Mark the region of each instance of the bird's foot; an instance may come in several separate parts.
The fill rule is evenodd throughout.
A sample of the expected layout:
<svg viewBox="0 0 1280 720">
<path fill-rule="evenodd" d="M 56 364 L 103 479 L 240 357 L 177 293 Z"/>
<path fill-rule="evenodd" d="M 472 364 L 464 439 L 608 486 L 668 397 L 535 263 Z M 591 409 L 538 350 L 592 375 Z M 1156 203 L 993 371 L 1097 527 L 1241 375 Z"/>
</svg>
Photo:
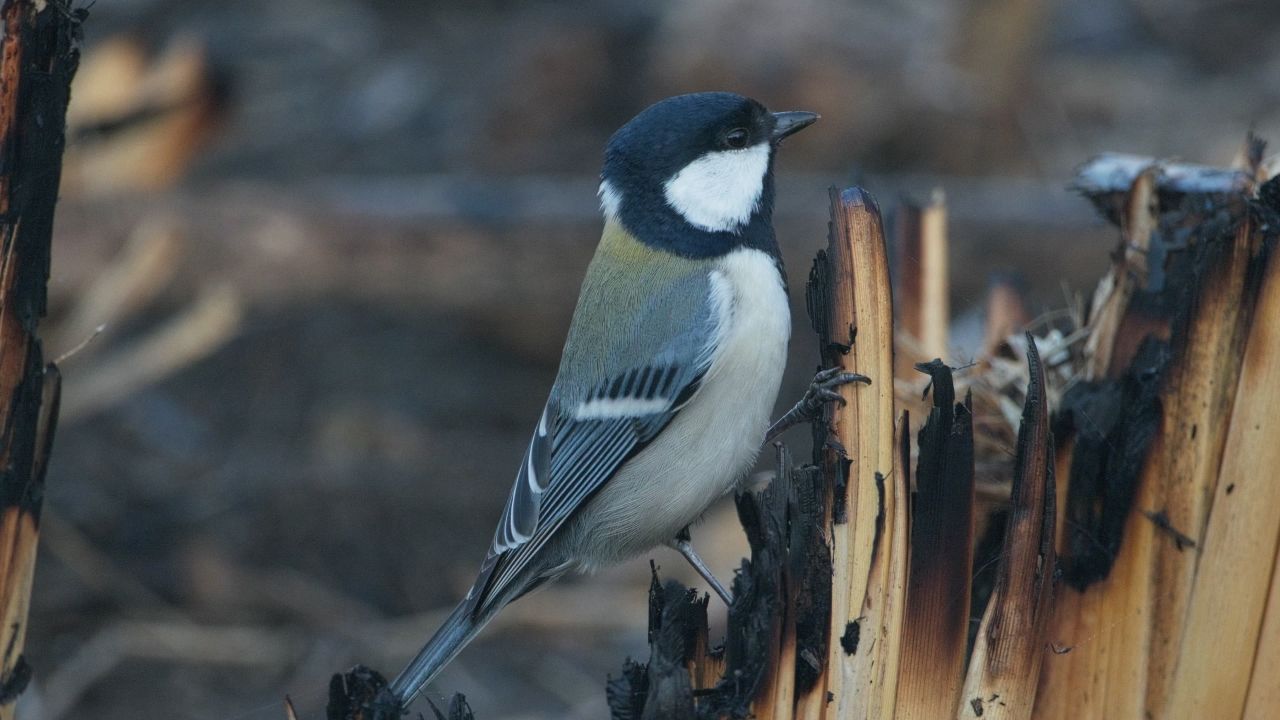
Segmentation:
<svg viewBox="0 0 1280 720">
<path fill-rule="evenodd" d="M 844 404 L 845 400 L 836 390 L 840 386 L 855 382 L 871 384 L 870 378 L 861 374 L 845 372 L 839 367 L 819 371 L 814 377 L 808 389 L 802 399 L 770 427 L 766 435 L 765 444 L 770 442 L 787 429 L 803 422 L 811 422 L 820 419 L 827 403 L 834 401 Z"/>
<path fill-rule="evenodd" d="M 689 537 L 687 527 L 675 538 L 668 542 L 668 546 L 680 553 L 698 573 L 722 599 L 727 606 L 732 606 L 732 595 L 714 575 L 709 568 L 693 549 Z"/>
</svg>

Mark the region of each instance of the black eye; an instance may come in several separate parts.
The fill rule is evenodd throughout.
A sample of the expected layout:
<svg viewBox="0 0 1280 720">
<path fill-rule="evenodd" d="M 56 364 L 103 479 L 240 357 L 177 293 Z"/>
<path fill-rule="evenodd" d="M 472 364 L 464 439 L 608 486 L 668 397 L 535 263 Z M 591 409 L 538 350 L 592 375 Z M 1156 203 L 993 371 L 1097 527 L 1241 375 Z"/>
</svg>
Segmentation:
<svg viewBox="0 0 1280 720">
<path fill-rule="evenodd" d="M 724 138 L 724 142 L 727 147 L 735 149 L 741 149 L 746 147 L 749 141 L 749 131 L 744 128 L 735 128 L 727 133 Z"/>
</svg>

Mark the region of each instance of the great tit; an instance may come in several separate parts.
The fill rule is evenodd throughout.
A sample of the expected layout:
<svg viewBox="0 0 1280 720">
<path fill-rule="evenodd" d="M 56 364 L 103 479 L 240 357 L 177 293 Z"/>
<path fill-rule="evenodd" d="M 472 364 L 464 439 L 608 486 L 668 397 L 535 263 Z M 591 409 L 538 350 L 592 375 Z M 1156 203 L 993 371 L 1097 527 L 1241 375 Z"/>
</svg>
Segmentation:
<svg viewBox="0 0 1280 720">
<path fill-rule="evenodd" d="M 505 605 L 571 570 L 588 570 L 628 559 L 663 543 L 677 548 L 727 601 L 730 597 L 692 550 L 684 530 L 750 471 L 763 440 L 835 396 L 831 385 L 864 378 L 835 372 L 820 373 L 806 399 L 771 429 L 769 418 L 783 373 L 791 324 L 785 277 L 772 223 L 774 156 L 781 140 L 818 120 L 812 112 L 771 112 L 755 100 L 725 91 L 676 96 L 651 105 L 623 126 L 608 141 L 599 192 L 605 227 L 582 286 L 555 381 L 521 464 L 489 550 L 470 592 L 390 687 L 404 707 Z"/>
</svg>

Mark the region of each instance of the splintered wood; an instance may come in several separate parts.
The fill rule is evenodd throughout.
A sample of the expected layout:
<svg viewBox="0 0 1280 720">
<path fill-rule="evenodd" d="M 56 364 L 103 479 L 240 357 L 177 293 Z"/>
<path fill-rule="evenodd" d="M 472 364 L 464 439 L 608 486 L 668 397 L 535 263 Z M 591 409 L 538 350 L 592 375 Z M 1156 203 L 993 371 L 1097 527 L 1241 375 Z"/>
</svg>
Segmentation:
<svg viewBox="0 0 1280 720">
<path fill-rule="evenodd" d="M 55 366 L 45 363 L 37 330 L 45 309 L 53 216 L 60 174 L 69 84 L 78 62 L 79 16 L 52 4 L 8 0 L 0 9 L 4 33 L 0 64 L 0 386 L 0 605 L 3 655 L 0 659 L 0 719 L 15 718 L 17 700 L 34 673 L 24 653 L 45 473 L 55 431 L 61 381 Z"/>
<path fill-rule="evenodd" d="M 940 189 L 933 192 L 930 202 L 924 205 L 905 203 L 900 205 L 895 215 L 895 263 L 898 276 L 897 316 L 905 341 L 916 347 L 920 356 L 927 358 L 948 358 L 948 343 L 950 310 L 949 295 L 949 261 L 945 196 Z"/>
<path fill-rule="evenodd" d="M 1047 624 L 1050 617 L 1056 579 L 1054 539 L 1056 493 L 1044 370 L 1033 339 L 1028 338 L 1029 385 L 1019 433 L 1008 524 L 998 567 L 996 585 L 980 625 L 959 710 L 960 717 L 1021 718 L 1030 717 L 1035 704 L 1039 669 L 1045 654 Z"/>
<path fill-rule="evenodd" d="M 1280 298 L 1280 254 L 1269 261 L 1263 291 L 1255 311 L 1257 318 L 1272 318 L 1272 322 L 1260 322 L 1246 340 L 1234 406 L 1224 429 L 1226 441 L 1211 500 L 1212 513 L 1203 532 L 1202 550 L 1196 562 L 1181 633 L 1181 645 L 1195 652 L 1179 651 L 1171 685 L 1170 717 L 1238 717 L 1243 712 L 1252 679 L 1261 687 L 1280 685 L 1280 665 L 1267 665 L 1260 656 L 1252 675 L 1236 663 L 1254 653 L 1260 636 L 1280 534 L 1280 482 L 1257 469 L 1280 467 L 1280 362 Z"/>
<path fill-rule="evenodd" d="M 970 621 L 971 574 L 974 546 L 974 454 L 971 398 L 956 404 L 952 371 L 938 360 L 917 366 L 930 377 L 934 404 L 919 435 L 920 459 L 915 476 L 917 490 L 911 524 L 909 581 L 903 630 L 904 643 L 897 703 L 898 718 L 926 720 L 952 715 L 961 697 Z M 904 434 L 902 467 L 909 464 Z"/>
<path fill-rule="evenodd" d="M 987 720 L 1107 718 L 1280 718 L 1280 484 L 1268 472 L 1280 459 L 1280 253 L 1280 179 L 1265 177 L 1260 142 L 1252 140 L 1242 169 L 1218 169 L 1111 154 L 1084 165 L 1075 184 L 1119 230 L 1119 245 L 1090 305 L 1070 313 L 1070 328 L 1040 327 L 1041 336 L 1010 334 L 1028 323 L 1015 280 L 995 287 L 984 361 L 964 376 L 920 353 L 942 348 L 943 333 L 923 321 L 946 278 L 900 277 L 899 383 L 920 386 L 903 368 L 925 371 L 933 397 L 913 461 L 907 415 L 895 416 L 893 311 L 885 242 L 876 203 L 860 188 L 833 193 L 829 247 L 815 259 L 806 296 L 824 365 L 871 376 L 871 386 L 850 385 L 814 429 L 814 468 L 797 468 L 779 447 L 777 480 L 763 494 L 740 497 L 738 510 L 753 550 L 737 579 L 724 649 L 708 649 L 703 601 L 679 586 L 655 587 L 650 663 L 629 665 L 609 689 L 615 718 L 983 718 Z M 1011 424 L 1017 440 L 1012 464 L 985 459 L 1001 442 L 975 442 L 975 404 Z M 922 210 L 899 214 L 897 253 L 922 254 Z M 975 488 L 1003 483 L 1008 493 L 977 502 Z M 975 581 L 977 546 L 995 580 Z"/>
<path fill-rule="evenodd" d="M 847 402 L 832 415 L 830 442 L 822 464 L 834 484 L 832 538 L 834 576 L 832 586 L 831 636 L 843 639 L 832 644 L 825 688 L 832 698 L 823 717 L 892 717 L 896 699 L 906 582 L 907 490 L 897 469 L 894 436 L 893 354 L 893 316 L 887 254 L 878 207 L 868 194 L 857 188 L 832 193 L 832 222 L 827 255 L 825 327 L 818 330 L 824 339 L 823 364 L 872 377 L 871 386 L 846 385 L 842 392 Z"/>
<path fill-rule="evenodd" d="M 1140 717 L 1165 718 L 1241 717 L 1252 683 L 1276 683 L 1280 668 L 1257 673 L 1254 660 L 1275 560 L 1277 514 L 1250 503 L 1274 501 L 1277 483 L 1261 474 L 1249 482 L 1251 500 L 1237 500 L 1244 468 L 1270 467 L 1271 455 L 1249 433 L 1266 431 L 1278 389 L 1274 375 L 1280 356 L 1271 345 L 1277 315 L 1267 299 L 1277 291 L 1273 256 L 1277 207 L 1259 199 L 1251 172 L 1162 163 L 1130 156 L 1105 156 L 1084 167 L 1076 184 L 1122 231 L 1114 269 L 1096 294 L 1082 380 L 1056 411 L 1068 432 L 1057 463 L 1069 473 L 1061 519 L 1069 526 L 1059 547 L 1067 583 L 1052 621 L 1051 642 L 1072 652 L 1046 658 L 1035 718 Z"/>
</svg>

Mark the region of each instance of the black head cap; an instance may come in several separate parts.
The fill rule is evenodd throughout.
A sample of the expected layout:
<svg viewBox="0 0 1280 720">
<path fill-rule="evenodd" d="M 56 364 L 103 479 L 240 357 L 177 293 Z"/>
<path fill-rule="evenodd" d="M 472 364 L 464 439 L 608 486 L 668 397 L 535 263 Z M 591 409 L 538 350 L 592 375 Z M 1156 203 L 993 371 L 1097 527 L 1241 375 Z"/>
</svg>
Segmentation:
<svg viewBox="0 0 1280 720">
<path fill-rule="evenodd" d="M 773 195 L 771 154 L 780 140 L 817 120 L 813 113 L 772 113 L 756 100 L 728 92 L 708 92 L 676 96 L 660 101 L 638 114 L 613 135 L 606 146 L 601 193 L 606 212 L 617 216 L 630 233 L 646 243 L 686 255 L 702 256 L 720 253 L 767 233 L 767 244 L 772 245 L 771 215 Z M 683 170 L 715 153 L 755 157 L 754 173 L 746 172 L 732 180 L 752 184 L 757 199 L 752 210 L 731 223 L 699 222 L 696 213 L 683 212 L 673 205 L 667 184 Z M 724 174 L 712 175 L 706 182 L 725 183 Z M 704 192 L 712 198 L 724 187 L 707 187 Z"/>
<path fill-rule="evenodd" d="M 772 116 L 762 104 L 750 98 L 727 92 L 705 92 L 672 97 L 654 104 L 637 115 L 614 134 L 606 145 L 604 177 L 609 178 L 615 169 L 631 174 L 641 173 L 662 182 L 705 153 L 716 150 L 740 149 L 765 141 L 772 130 Z"/>
</svg>

